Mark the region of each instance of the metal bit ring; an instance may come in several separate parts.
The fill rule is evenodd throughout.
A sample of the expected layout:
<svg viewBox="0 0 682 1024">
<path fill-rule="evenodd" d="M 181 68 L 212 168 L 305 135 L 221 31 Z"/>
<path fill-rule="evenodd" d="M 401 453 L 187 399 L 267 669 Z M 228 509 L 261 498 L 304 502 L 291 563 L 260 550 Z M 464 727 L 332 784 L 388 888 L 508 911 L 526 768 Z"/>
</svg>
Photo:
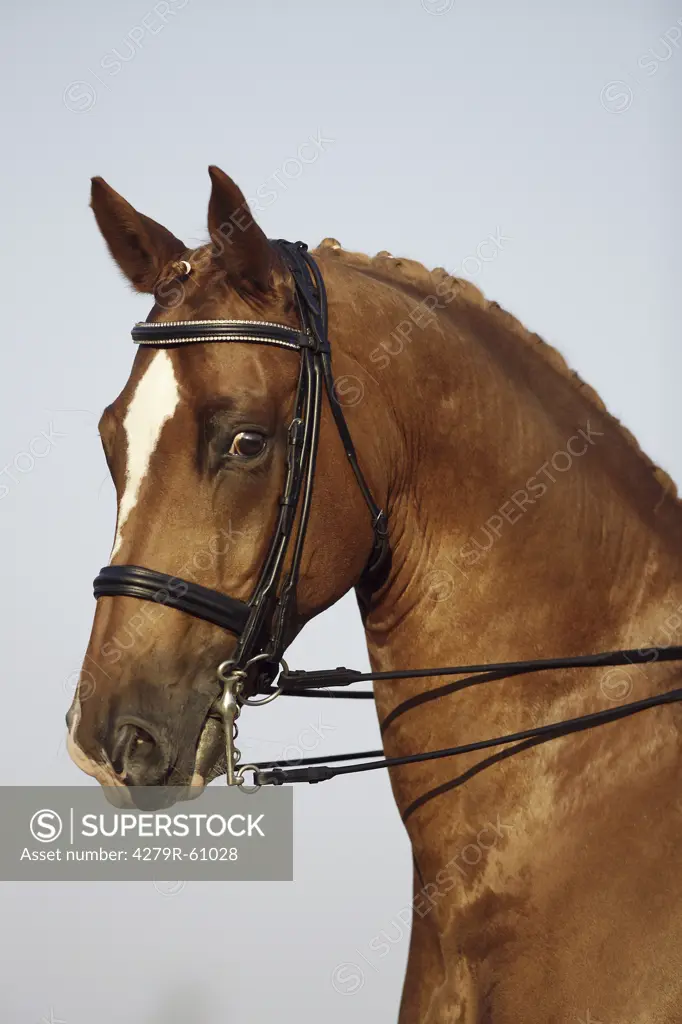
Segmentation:
<svg viewBox="0 0 682 1024">
<path fill-rule="evenodd" d="M 257 766 L 253 764 L 246 764 L 239 767 L 236 772 L 236 783 L 242 792 L 248 795 L 253 795 L 262 788 L 262 784 L 256 781 L 257 774 L 259 770 Z M 254 783 L 249 786 L 245 784 L 244 774 L 248 771 L 254 771 Z"/>
<path fill-rule="evenodd" d="M 262 706 L 271 702 L 281 695 L 283 689 L 278 686 L 274 692 L 270 693 L 259 699 L 238 697 L 240 704 L 251 706 Z M 259 661 L 268 659 L 268 655 L 265 653 L 254 656 L 247 664 L 250 665 Z M 278 664 L 280 670 L 279 676 L 283 671 L 288 674 L 289 669 L 285 660 L 280 658 Z"/>
</svg>

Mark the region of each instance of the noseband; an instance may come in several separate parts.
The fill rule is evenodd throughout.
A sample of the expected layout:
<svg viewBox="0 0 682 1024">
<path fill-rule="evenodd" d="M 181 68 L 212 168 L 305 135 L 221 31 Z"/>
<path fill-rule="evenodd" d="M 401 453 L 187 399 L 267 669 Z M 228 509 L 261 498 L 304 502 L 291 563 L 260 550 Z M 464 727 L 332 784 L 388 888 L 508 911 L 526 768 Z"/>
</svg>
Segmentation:
<svg viewBox="0 0 682 1024">
<path fill-rule="evenodd" d="M 127 596 L 161 603 L 212 623 L 238 636 L 238 643 L 228 668 L 243 675 L 247 670 L 256 693 L 268 688 L 278 671 L 296 613 L 296 591 L 311 506 L 323 395 L 325 390 L 343 447 L 370 513 L 375 544 L 360 582 L 375 588 L 387 570 L 390 557 L 385 514 L 375 502 L 361 470 L 345 418 L 335 394 L 329 341 L 326 293 L 321 273 L 304 243 L 272 242 L 292 275 L 300 329 L 263 321 L 213 320 L 138 323 L 131 332 L 135 343 L 152 347 L 213 342 L 251 343 L 276 346 L 300 353 L 300 368 L 293 416 L 288 429 L 286 471 L 275 530 L 254 590 L 248 602 L 153 569 L 132 565 L 112 565 L 102 568 L 94 583 L 94 596 Z M 283 568 L 293 538 L 293 551 L 287 572 Z"/>
<path fill-rule="evenodd" d="M 244 771 L 253 770 L 256 787 L 299 782 L 317 783 L 340 775 L 423 762 L 502 747 L 460 775 L 422 794 L 403 811 L 403 821 L 434 797 L 455 789 L 479 772 L 515 754 L 555 738 L 585 731 L 653 708 L 682 702 L 682 687 L 583 716 L 460 746 L 384 759 L 382 750 L 238 766 L 236 719 L 243 704 L 265 703 L 280 695 L 372 699 L 372 691 L 342 691 L 338 689 L 361 681 L 446 676 L 464 677 L 402 701 L 382 722 L 383 733 L 397 717 L 420 705 L 476 685 L 547 670 L 600 668 L 682 660 L 682 646 L 625 650 L 565 658 L 362 674 L 345 668 L 313 672 L 290 672 L 282 659 L 296 616 L 296 592 L 312 497 L 323 395 L 325 391 L 343 447 L 371 516 L 375 543 L 360 582 L 372 590 L 385 581 L 391 561 L 386 515 L 375 502 L 358 463 L 348 426 L 334 391 L 325 288 L 320 271 L 304 243 L 272 242 L 292 276 L 301 329 L 269 322 L 234 320 L 184 321 L 136 324 L 131 334 L 135 343 L 152 347 L 209 342 L 233 342 L 271 345 L 300 352 L 300 368 L 293 417 L 289 426 L 285 480 L 275 530 L 254 591 L 247 602 L 156 570 L 128 564 L 103 567 L 94 582 L 94 596 L 128 596 L 161 603 L 219 626 L 239 638 L 233 656 L 217 668 L 223 690 L 210 715 L 221 720 L 225 736 L 227 784 L 244 785 Z M 366 757 L 373 759 L 359 764 L 339 765 L 341 761 L 358 761 Z M 261 700 L 246 697 L 246 683 Z M 284 567 L 293 540 L 293 548 L 287 571 Z M 271 686 L 282 666 L 276 687 Z"/>
</svg>

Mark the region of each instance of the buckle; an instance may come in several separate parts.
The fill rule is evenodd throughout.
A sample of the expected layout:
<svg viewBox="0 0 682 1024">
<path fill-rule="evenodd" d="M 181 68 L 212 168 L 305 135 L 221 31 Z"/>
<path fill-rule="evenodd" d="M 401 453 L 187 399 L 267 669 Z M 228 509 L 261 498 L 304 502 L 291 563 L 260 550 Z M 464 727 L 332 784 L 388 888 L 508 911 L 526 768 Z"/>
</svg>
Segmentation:
<svg viewBox="0 0 682 1024">
<path fill-rule="evenodd" d="M 329 354 L 331 350 L 328 339 L 319 335 L 314 331 L 307 327 L 306 331 L 301 333 L 300 347 L 309 349 L 315 354 Z"/>
<path fill-rule="evenodd" d="M 288 431 L 288 445 L 291 447 L 298 448 L 302 446 L 304 437 L 304 422 L 300 417 L 296 417 L 290 423 Z"/>
<path fill-rule="evenodd" d="M 373 528 L 376 536 L 383 540 L 388 539 L 388 522 L 386 514 L 384 510 L 380 510 L 373 521 Z"/>
</svg>

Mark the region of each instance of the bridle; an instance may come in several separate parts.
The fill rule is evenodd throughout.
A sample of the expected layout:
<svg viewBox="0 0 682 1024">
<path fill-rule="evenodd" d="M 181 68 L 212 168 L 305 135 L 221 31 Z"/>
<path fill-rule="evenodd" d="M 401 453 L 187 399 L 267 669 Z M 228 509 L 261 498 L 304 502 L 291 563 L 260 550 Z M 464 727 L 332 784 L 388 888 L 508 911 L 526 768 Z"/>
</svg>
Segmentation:
<svg viewBox="0 0 682 1024">
<path fill-rule="evenodd" d="M 269 703 L 279 692 L 268 693 L 259 701 L 245 694 L 267 691 L 281 666 L 296 614 L 296 592 L 312 499 L 323 396 L 325 391 L 344 450 L 371 516 L 374 539 L 371 555 L 359 582 L 369 590 L 378 586 L 388 572 L 390 557 L 385 513 L 377 505 L 362 473 L 344 414 L 335 394 L 329 341 L 326 293 L 319 268 L 303 244 L 279 240 L 272 243 L 292 276 L 300 328 L 264 321 L 210 320 L 137 323 L 131 334 L 137 344 L 153 347 L 214 342 L 251 343 L 281 347 L 300 353 L 300 367 L 293 415 L 288 431 L 285 480 L 275 530 L 253 592 L 247 602 L 166 573 L 135 565 L 113 565 L 102 568 L 94 583 L 94 596 L 127 596 L 162 603 L 212 623 L 238 636 L 234 655 L 217 668 L 224 693 L 212 712 L 220 716 L 232 737 L 241 703 Z M 234 744 L 227 741 L 228 783 L 239 783 L 244 773 L 237 775 Z M 292 554 L 285 572 L 285 564 L 290 548 Z"/>
<path fill-rule="evenodd" d="M 253 771 L 255 787 L 298 782 L 318 783 L 340 775 L 451 757 L 501 746 L 505 748 L 473 765 L 469 770 L 415 799 L 403 813 L 403 821 L 431 799 L 458 786 L 493 764 L 548 740 L 597 727 L 661 705 L 682 701 L 682 686 L 654 696 L 563 721 L 461 746 L 385 759 L 382 750 L 243 765 L 235 743 L 241 706 L 268 703 L 280 695 L 372 699 L 373 691 L 341 691 L 336 688 L 362 681 L 457 675 L 464 678 L 407 699 L 392 710 L 382 723 L 382 733 L 401 715 L 422 704 L 479 684 L 546 670 L 618 666 L 682 660 L 682 646 L 626 650 L 568 658 L 371 673 L 342 668 L 314 672 L 291 672 L 282 658 L 296 622 L 296 593 L 312 499 L 323 396 L 325 392 L 342 444 L 370 514 L 374 534 L 373 551 L 358 583 L 367 594 L 385 582 L 391 561 L 386 514 L 375 501 L 359 465 L 349 429 L 335 391 L 329 343 L 326 292 L 320 270 L 304 244 L 277 240 L 272 243 L 292 276 L 300 329 L 265 321 L 209 320 L 137 323 L 131 334 L 137 344 L 154 347 L 217 342 L 249 343 L 278 346 L 300 353 L 300 367 L 292 420 L 289 425 L 285 479 L 275 529 L 253 593 L 246 602 L 186 580 L 137 565 L 104 566 L 94 581 L 94 596 L 127 596 L 164 604 L 221 627 L 237 637 L 235 652 L 216 669 L 223 691 L 209 714 L 221 721 L 225 736 L 227 784 L 244 786 L 246 771 Z M 339 765 L 340 761 L 356 761 L 371 758 L 359 764 Z"/>
</svg>

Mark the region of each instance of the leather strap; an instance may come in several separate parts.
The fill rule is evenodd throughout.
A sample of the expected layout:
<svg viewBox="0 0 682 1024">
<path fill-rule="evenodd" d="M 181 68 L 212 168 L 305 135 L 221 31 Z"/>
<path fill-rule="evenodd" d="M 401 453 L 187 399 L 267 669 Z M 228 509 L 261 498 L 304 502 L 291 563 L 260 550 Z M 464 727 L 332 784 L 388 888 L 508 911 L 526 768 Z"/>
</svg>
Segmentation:
<svg viewBox="0 0 682 1024">
<path fill-rule="evenodd" d="M 250 612 L 249 604 L 192 582 L 168 575 L 164 573 L 134 565 L 111 565 L 102 568 L 94 581 L 94 598 L 105 596 L 127 596 L 151 601 L 171 607 L 212 623 L 236 635 L 241 635 Z"/>
<path fill-rule="evenodd" d="M 370 590 L 378 588 L 385 580 L 391 565 L 391 551 L 388 539 L 387 518 L 385 513 L 376 503 L 360 467 L 354 444 L 344 415 L 336 394 L 331 361 L 331 350 L 328 342 L 328 309 L 326 291 L 319 267 L 307 251 L 305 244 L 300 242 L 294 244 L 279 239 L 278 243 L 286 254 L 295 249 L 305 261 L 319 297 L 319 303 L 310 307 L 314 332 L 318 340 L 325 385 L 331 411 L 348 460 L 371 515 L 374 534 L 374 546 L 360 583 Z M 301 276 L 295 260 L 290 258 L 287 263 L 298 285 Z M 309 283 L 303 294 L 308 295 L 310 290 Z M 320 345 L 320 339 L 327 340 L 326 346 Z"/>
<path fill-rule="evenodd" d="M 262 344 L 268 343 L 296 350 L 313 347 L 314 340 L 303 331 L 283 325 L 266 322 L 235 320 L 211 320 L 201 321 L 145 322 L 136 324 L 131 332 L 134 343 L 143 345 L 166 344 L 171 345 L 212 341 L 235 341 Z"/>
</svg>

